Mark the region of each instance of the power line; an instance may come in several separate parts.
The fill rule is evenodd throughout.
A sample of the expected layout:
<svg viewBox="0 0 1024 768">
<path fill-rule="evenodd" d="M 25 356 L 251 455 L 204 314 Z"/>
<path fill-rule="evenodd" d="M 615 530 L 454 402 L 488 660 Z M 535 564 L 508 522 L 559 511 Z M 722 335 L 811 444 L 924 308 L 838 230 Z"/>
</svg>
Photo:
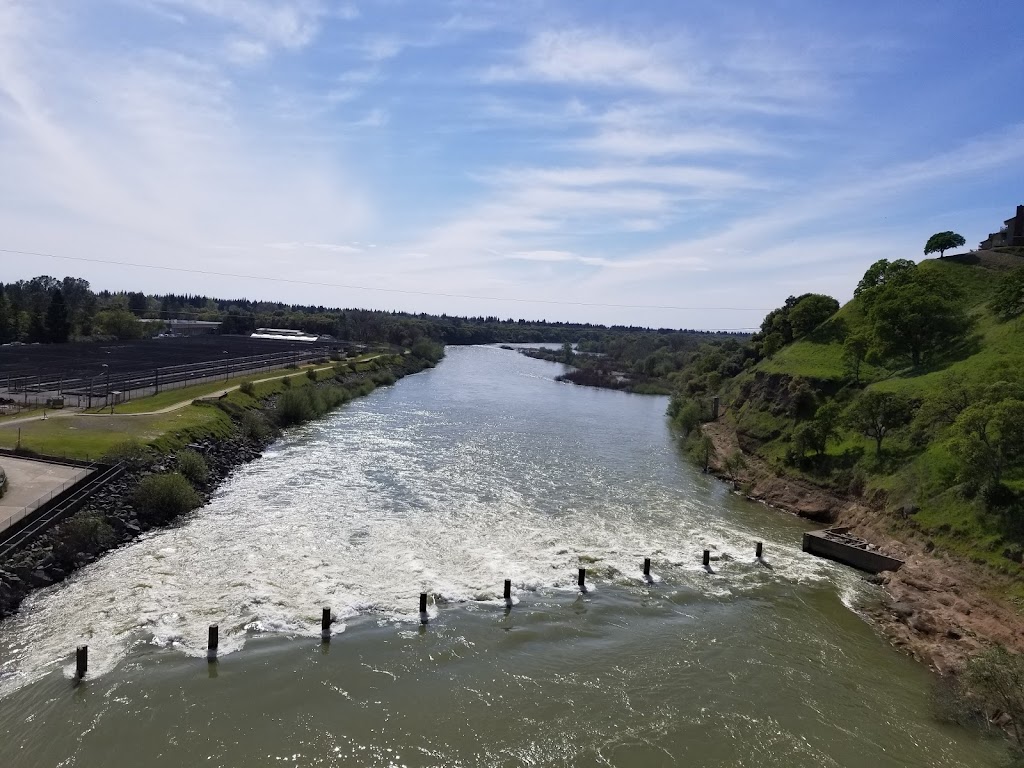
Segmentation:
<svg viewBox="0 0 1024 768">
<path fill-rule="evenodd" d="M 645 305 L 532 299 L 513 297 L 499 297 L 375 287 L 301 280 L 292 278 L 262 276 L 139 263 L 62 255 L 0 248 L 0 252 L 83 262 L 213 276 L 266 281 L 310 286 L 436 297 L 551 305 L 613 308 L 691 311 L 746 311 L 767 312 L 771 308 L 737 307 L 707 307 L 664 305 Z"/>
</svg>

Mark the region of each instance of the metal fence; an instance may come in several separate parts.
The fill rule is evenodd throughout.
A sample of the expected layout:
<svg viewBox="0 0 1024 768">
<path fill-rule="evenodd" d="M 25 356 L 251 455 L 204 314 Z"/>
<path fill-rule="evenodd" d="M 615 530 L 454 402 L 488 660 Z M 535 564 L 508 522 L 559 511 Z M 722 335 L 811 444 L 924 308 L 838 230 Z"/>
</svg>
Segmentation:
<svg viewBox="0 0 1024 768">
<path fill-rule="evenodd" d="M 19 406 L 35 405 L 51 407 L 73 406 L 80 407 L 108 406 L 165 391 L 284 368 L 289 365 L 300 365 L 329 357 L 332 351 L 324 347 L 285 351 L 267 354 L 208 361 L 203 363 L 178 365 L 125 373 L 102 373 L 89 377 L 69 378 L 38 375 L 8 376 L 5 383 L 9 397 L 18 401 Z"/>
</svg>

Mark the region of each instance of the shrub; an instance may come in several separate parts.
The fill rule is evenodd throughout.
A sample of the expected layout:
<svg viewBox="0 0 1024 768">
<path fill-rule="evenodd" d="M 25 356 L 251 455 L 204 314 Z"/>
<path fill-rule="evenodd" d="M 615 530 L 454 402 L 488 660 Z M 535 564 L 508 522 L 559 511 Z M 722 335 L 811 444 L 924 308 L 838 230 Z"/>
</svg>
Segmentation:
<svg viewBox="0 0 1024 768">
<path fill-rule="evenodd" d="M 281 381 L 282 387 L 286 389 L 291 388 L 292 384 L 291 378 L 286 376 Z"/>
<path fill-rule="evenodd" d="M 122 463 L 137 466 L 147 463 L 149 459 L 149 455 L 145 446 L 138 440 L 133 437 L 112 446 L 102 458 L 102 460 L 108 463 Z"/>
<path fill-rule="evenodd" d="M 317 370 L 313 368 L 309 368 L 306 372 L 307 377 L 310 381 L 315 382 L 318 380 Z"/>
<path fill-rule="evenodd" d="M 244 381 L 239 387 L 239 391 L 244 394 L 251 397 L 255 396 L 255 386 L 253 382 L 249 381 Z"/>
<path fill-rule="evenodd" d="M 436 363 L 444 357 L 444 345 L 427 339 L 420 339 L 412 346 L 411 351 L 414 356 L 431 363 Z"/>
<path fill-rule="evenodd" d="M 300 424 L 315 417 L 317 413 L 308 389 L 296 390 L 289 389 L 281 394 L 277 402 L 277 421 L 282 426 L 288 426 Z"/>
<path fill-rule="evenodd" d="M 115 540 L 114 531 L 102 516 L 96 513 L 83 513 L 72 517 L 57 527 L 54 532 L 53 555 L 62 566 L 71 565 L 80 554 L 91 554 L 104 550 L 113 544 Z"/>
<path fill-rule="evenodd" d="M 261 443 L 268 439 L 273 433 L 273 429 L 267 419 L 260 413 L 253 411 L 247 411 L 241 416 L 240 428 L 242 437 L 247 440 L 256 443 Z"/>
<path fill-rule="evenodd" d="M 397 379 L 390 371 L 382 371 L 374 373 L 371 377 L 372 381 L 378 386 L 384 386 L 393 385 Z"/>
<path fill-rule="evenodd" d="M 202 486 L 209 480 L 209 469 L 204 457 L 195 451 L 191 450 L 187 450 L 178 455 L 178 470 L 193 486 Z"/>
<path fill-rule="evenodd" d="M 178 473 L 149 475 L 139 483 L 133 496 L 133 503 L 137 511 L 143 516 L 157 523 L 163 523 L 198 507 L 201 502 L 201 497 L 185 477 Z"/>
<path fill-rule="evenodd" d="M 688 399 L 684 404 L 679 407 L 673 420 L 675 424 L 682 432 L 684 436 L 688 436 L 691 432 L 699 426 L 701 422 L 701 409 L 697 402 Z"/>
<path fill-rule="evenodd" d="M 1001 712 L 1007 716 L 1007 732 L 1018 751 L 1024 751 L 1024 658 L 998 646 L 987 650 L 969 660 L 963 674 L 963 683 L 967 692 L 983 710 L 986 716 L 992 717 Z"/>
</svg>

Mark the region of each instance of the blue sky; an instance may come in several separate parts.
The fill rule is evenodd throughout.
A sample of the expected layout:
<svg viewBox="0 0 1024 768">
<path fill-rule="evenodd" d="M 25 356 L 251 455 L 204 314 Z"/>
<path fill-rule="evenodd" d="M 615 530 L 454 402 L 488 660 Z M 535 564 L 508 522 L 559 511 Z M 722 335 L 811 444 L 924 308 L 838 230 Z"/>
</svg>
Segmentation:
<svg viewBox="0 0 1024 768">
<path fill-rule="evenodd" d="M 1024 202 L 1023 6 L 1018 2 L 739 2 L 414 0 L 0 0 L 0 248 L 215 273 L 219 275 L 0 253 L 0 282 L 46 274 L 83 276 L 99 288 L 186 292 L 343 306 L 700 328 L 750 328 L 790 294 L 821 290 L 845 301 L 865 268 L 877 258 L 921 258 L 922 243 L 935 231 L 955 229 L 974 245 Z"/>
</svg>

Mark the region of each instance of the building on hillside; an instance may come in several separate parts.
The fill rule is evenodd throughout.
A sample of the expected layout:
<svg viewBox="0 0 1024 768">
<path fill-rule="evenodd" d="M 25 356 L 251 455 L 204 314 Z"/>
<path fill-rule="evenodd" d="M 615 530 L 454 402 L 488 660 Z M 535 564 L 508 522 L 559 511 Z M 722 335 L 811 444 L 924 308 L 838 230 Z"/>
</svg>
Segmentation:
<svg viewBox="0 0 1024 768">
<path fill-rule="evenodd" d="M 251 334 L 250 338 L 257 339 L 264 339 L 284 341 L 308 342 L 310 343 L 320 341 L 321 337 L 317 335 L 298 330 L 289 329 L 257 328 L 255 332 Z"/>
<path fill-rule="evenodd" d="M 1015 216 L 1005 221 L 1000 231 L 989 235 L 986 239 L 979 244 L 979 250 L 988 250 L 1002 246 L 1011 246 L 1024 247 L 1024 205 L 1018 205 Z"/>
</svg>

